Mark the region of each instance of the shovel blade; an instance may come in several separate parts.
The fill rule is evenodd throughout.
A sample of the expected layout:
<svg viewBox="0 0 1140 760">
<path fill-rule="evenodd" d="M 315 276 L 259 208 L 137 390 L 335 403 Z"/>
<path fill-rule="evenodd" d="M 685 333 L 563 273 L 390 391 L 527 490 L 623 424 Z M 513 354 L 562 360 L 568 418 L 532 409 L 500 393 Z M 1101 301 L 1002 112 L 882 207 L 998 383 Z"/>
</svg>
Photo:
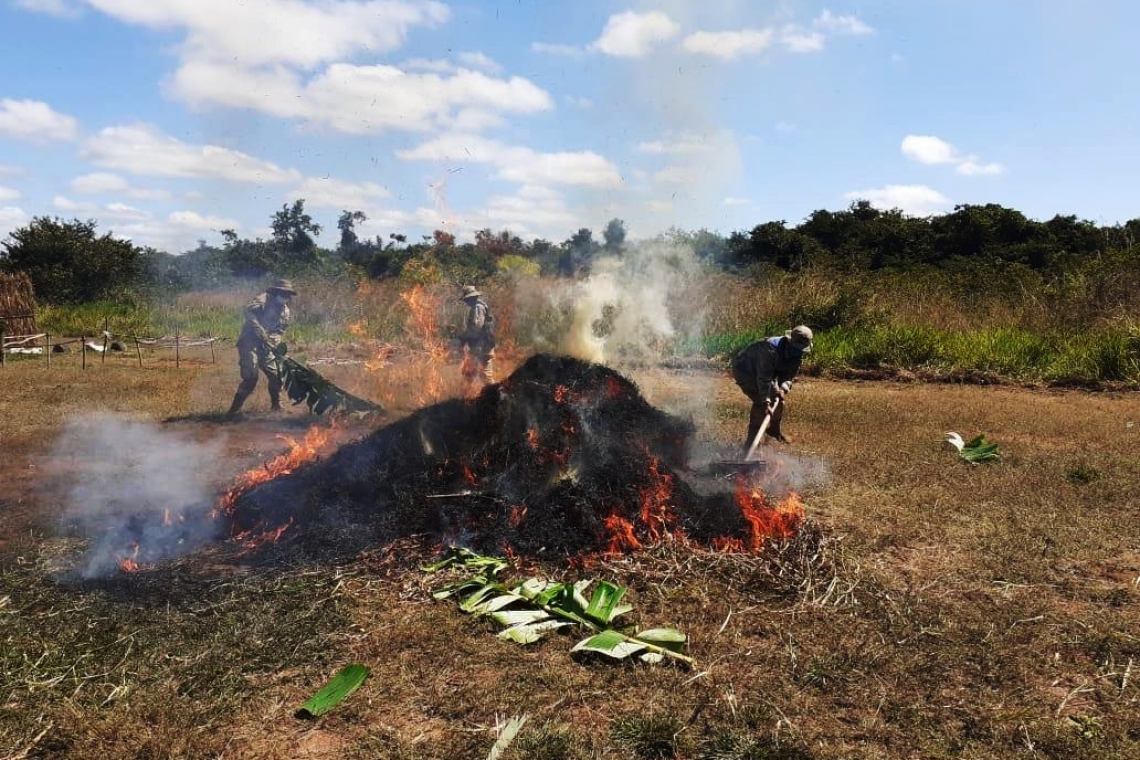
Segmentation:
<svg viewBox="0 0 1140 760">
<path fill-rule="evenodd" d="M 758 473 L 765 469 L 767 463 L 763 460 L 743 460 L 739 461 L 719 461 L 709 462 L 708 469 L 709 474 L 720 476 L 739 474 L 745 475 L 749 475 Z"/>
</svg>

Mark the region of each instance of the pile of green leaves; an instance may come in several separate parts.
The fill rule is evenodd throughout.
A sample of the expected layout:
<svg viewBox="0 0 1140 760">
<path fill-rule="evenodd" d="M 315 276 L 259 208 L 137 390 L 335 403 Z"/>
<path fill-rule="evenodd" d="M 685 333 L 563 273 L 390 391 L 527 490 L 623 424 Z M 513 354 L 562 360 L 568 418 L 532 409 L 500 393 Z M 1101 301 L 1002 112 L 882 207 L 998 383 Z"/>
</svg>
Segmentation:
<svg viewBox="0 0 1140 760">
<path fill-rule="evenodd" d="M 963 460 L 973 463 L 1001 460 L 997 444 L 986 440 L 984 434 L 980 434 L 968 441 L 964 441 L 958 433 L 947 433 L 947 442 L 956 448 Z"/>
<path fill-rule="evenodd" d="M 481 617 L 487 616 L 500 627 L 499 638 L 522 644 L 534 643 L 552 631 L 578 624 L 591 632 L 573 647 L 572 652 L 592 652 L 616 659 L 624 659 L 635 656 L 646 663 L 658 663 L 666 659 L 692 666 L 695 660 L 684 654 L 686 635 L 674 628 L 656 628 L 639 631 L 632 627 L 618 624 L 616 619 L 633 609 L 620 602 L 627 590 L 606 581 L 583 580 L 573 583 L 561 583 L 534 577 L 511 583 L 502 582 L 498 576 L 510 566 L 505 559 L 483 556 L 463 548 L 451 547 L 441 560 L 423 569 L 428 573 L 451 567 L 459 567 L 473 572 L 469 577 L 433 591 L 435 599 L 456 598 L 462 611 Z M 592 584 L 594 589 L 587 599 L 587 591 Z"/>
<path fill-rule="evenodd" d="M 363 414 L 381 411 L 379 406 L 348 393 L 323 377 L 313 369 L 287 356 L 287 346 L 283 342 L 273 348 L 285 392 L 294 405 L 304 402 L 312 413 L 319 415 L 329 412 L 341 411 L 347 413 Z"/>
</svg>

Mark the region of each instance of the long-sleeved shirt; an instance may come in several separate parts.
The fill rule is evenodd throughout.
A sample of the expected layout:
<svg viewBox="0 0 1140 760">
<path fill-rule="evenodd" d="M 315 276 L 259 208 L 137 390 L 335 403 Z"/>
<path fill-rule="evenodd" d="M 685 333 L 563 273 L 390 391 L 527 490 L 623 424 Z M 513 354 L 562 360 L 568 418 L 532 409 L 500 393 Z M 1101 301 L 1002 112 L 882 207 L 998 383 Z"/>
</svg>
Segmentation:
<svg viewBox="0 0 1140 760">
<path fill-rule="evenodd" d="M 788 351 L 789 341 L 785 336 L 773 336 L 754 343 L 741 351 L 733 365 L 734 373 L 740 379 L 749 379 L 755 381 L 757 391 L 765 392 L 771 383 L 782 384 L 786 382 L 790 384 L 798 374 L 803 356 L 790 356 Z"/>
<path fill-rule="evenodd" d="M 259 325 L 272 344 L 279 341 L 292 320 L 288 303 L 272 301 L 267 293 L 261 293 L 252 299 L 245 311 L 245 322 L 237 342 L 244 347 L 252 347 L 260 345 L 264 340 L 258 329 Z"/>
<path fill-rule="evenodd" d="M 490 317 L 489 305 L 480 298 L 476 300 L 474 304 L 469 304 L 465 317 L 464 326 L 459 339 L 465 343 L 480 343 L 493 342 L 493 336 L 492 329 L 493 321 Z"/>
</svg>

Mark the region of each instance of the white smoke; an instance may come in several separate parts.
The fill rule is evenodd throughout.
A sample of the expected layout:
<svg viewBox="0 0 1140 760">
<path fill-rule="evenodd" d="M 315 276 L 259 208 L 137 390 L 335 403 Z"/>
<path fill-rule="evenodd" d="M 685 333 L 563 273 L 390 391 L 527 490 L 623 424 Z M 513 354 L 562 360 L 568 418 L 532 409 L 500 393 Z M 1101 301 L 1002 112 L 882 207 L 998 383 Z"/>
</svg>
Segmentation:
<svg viewBox="0 0 1140 760">
<path fill-rule="evenodd" d="M 224 461 L 222 444 L 218 441 L 198 442 L 188 436 L 150 423 L 106 415 L 94 415 L 70 420 L 51 452 L 50 471 L 67 473 L 52 486 L 53 495 L 63 502 L 62 519 L 91 540 L 79 572 L 85 578 L 101 576 L 114 572 L 122 560 L 133 559 L 145 565 L 191 552 L 216 537 L 218 527 L 210 517 L 213 495 L 211 484 L 220 463 Z"/>
<path fill-rule="evenodd" d="M 586 278 L 554 293 L 559 306 L 569 307 L 572 315 L 569 331 L 563 336 L 559 349 L 563 353 L 585 360 L 616 366 L 632 362 L 659 362 L 683 349 L 683 338 L 699 336 L 704 322 L 704 308 L 696 294 L 699 290 L 700 266 L 690 247 L 658 239 L 633 244 L 620 255 L 595 259 Z"/>
</svg>

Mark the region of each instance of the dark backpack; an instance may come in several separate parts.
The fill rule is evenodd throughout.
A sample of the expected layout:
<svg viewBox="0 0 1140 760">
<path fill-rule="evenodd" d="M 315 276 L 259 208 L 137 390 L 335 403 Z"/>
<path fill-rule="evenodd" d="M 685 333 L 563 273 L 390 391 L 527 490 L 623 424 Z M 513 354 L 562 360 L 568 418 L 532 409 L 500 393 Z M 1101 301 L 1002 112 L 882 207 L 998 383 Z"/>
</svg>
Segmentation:
<svg viewBox="0 0 1140 760">
<path fill-rule="evenodd" d="M 496 338 L 495 334 L 496 322 L 493 314 L 489 306 L 485 301 L 480 301 L 486 308 L 486 314 L 483 329 L 483 340 L 488 348 L 496 346 Z"/>
</svg>

